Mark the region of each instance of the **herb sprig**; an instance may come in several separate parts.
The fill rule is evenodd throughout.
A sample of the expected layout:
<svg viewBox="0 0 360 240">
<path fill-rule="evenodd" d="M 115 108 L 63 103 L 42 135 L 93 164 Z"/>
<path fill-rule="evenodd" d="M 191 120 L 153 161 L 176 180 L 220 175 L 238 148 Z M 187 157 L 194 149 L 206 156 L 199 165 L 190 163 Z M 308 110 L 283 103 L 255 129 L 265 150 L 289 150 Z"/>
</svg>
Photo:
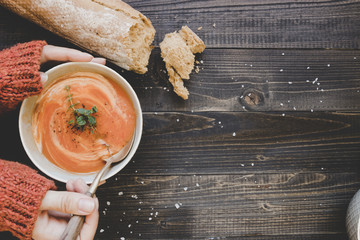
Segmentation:
<svg viewBox="0 0 360 240">
<path fill-rule="evenodd" d="M 92 116 L 92 114 L 97 113 L 97 108 L 98 107 L 94 106 L 90 109 L 85 109 L 85 107 L 81 108 L 75 108 L 79 103 L 73 103 L 73 97 L 72 99 L 73 94 L 70 91 L 70 87 L 68 84 L 65 88 L 68 94 L 67 97 L 67 101 L 69 101 L 70 105 L 67 110 L 73 110 L 74 115 L 75 119 L 72 119 L 68 121 L 68 125 L 73 125 L 76 129 L 80 129 L 82 132 L 87 127 L 90 129 L 91 133 L 94 133 L 96 129 L 96 120 L 94 116 Z"/>
</svg>

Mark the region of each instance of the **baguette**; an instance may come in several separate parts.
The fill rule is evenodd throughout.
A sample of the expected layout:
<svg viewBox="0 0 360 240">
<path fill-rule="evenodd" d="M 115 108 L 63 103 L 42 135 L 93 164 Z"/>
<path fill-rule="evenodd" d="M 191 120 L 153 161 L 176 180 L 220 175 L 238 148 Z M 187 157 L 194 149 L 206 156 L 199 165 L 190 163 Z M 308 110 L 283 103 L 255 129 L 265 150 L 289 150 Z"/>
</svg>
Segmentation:
<svg viewBox="0 0 360 240">
<path fill-rule="evenodd" d="M 183 26 L 179 32 L 175 32 L 166 34 L 164 40 L 160 43 L 161 55 L 165 63 L 166 68 L 168 73 L 170 82 L 174 88 L 174 92 L 185 100 L 188 99 L 189 92 L 185 86 L 182 79 L 189 79 L 194 66 L 195 57 L 194 53 L 199 53 L 205 50 L 205 45 L 203 41 L 187 26 Z"/>
<path fill-rule="evenodd" d="M 141 74 L 147 73 L 147 67 L 155 34 L 155 30 L 150 20 L 138 11 L 120 0 L 19 0 L 0 0 L 0 4 L 21 16 L 68 40 L 78 46 L 94 54 L 102 56 L 119 66 L 127 70 L 131 70 Z"/>
</svg>

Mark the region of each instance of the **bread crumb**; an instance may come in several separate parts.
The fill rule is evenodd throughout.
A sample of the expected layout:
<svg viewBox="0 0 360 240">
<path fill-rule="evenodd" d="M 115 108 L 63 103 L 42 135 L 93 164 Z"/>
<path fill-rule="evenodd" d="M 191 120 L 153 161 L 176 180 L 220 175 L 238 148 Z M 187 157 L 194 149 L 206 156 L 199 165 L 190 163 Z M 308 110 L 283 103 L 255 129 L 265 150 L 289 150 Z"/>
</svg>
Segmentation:
<svg viewBox="0 0 360 240">
<path fill-rule="evenodd" d="M 195 72 L 198 73 L 199 73 L 200 70 L 198 66 L 195 67 Z"/>
<path fill-rule="evenodd" d="M 200 28 L 199 26 L 197 30 L 200 30 L 198 31 L 202 30 L 203 27 L 201 26 Z"/>
<path fill-rule="evenodd" d="M 195 53 L 201 53 L 206 47 L 203 41 L 187 26 L 183 26 L 180 31 L 166 34 L 164 40 L 160 43 L 161 55 L 165 63 L 166 69 L 168 73 L 170 83 L 173 85 L 174 91 L 177 95 L 181 97 L 185 100 L 188 99 L 189 92 L 185 86 L 184 87 L 183 79 L 190 79 L 190 74 L 194 68 L 195 58 Z M 195 67 L 195 72 L 198 73 L 199 71 L 199 67 Z"/>
<path fill-rule="evenodd" d="M 214 23 L 213 26 L 213 28 L 216 28 L 216 23 Z"/>
</svg>

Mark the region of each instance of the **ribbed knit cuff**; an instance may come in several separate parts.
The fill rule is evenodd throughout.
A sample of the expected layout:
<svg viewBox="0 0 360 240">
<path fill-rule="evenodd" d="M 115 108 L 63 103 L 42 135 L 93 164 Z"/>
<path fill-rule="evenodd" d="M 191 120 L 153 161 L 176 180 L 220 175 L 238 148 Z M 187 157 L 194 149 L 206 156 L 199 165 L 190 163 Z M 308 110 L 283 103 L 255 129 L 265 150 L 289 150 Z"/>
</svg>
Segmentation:
<svg viewBox="0 0 360 240">
<path fill-rule="evenodd" d="M 48 190 L 52 189 L 56 189 L 54 182 L 47 179 L 36 173 L 36 171 L 26 166 L 19 163 L 2 160 L 0 160 L 0 231 L 10 231 L 12 234 L 20 239 L 31 239 L 32 234 L 42 200 Z"/>
<path fill-rule="evenodd" d="M 47 43 L 44 41 L 32 41 L 30 42 L 18 44 L 8 49 L 2 50 L 0 53 L 0 104 L 7 108 L 9 110 L 13 109 L 24 99 L 29 96 L 40 93 L 42 89 L 42 85 L 40 81 L 40 62 L 42 50 Z"/>
</svg>

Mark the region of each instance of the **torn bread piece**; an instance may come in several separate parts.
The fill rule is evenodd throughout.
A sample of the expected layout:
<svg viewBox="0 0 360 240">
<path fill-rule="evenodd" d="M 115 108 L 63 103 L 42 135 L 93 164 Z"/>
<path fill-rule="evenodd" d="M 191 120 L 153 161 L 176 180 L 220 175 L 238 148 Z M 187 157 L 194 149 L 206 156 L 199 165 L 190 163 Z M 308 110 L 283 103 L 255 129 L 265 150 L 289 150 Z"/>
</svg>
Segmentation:
<svg viewBox="0 0 360 240">
<path fill-rule="evenodd" d="M 205 45 L 203 41 L 187 26 L 183 26 L 179 32 L 175 32 L 166 34 L 164 40 L 160 43 L 161 55 L 165 63 L 166 68 L 169 76 L 169 80 L 174 88 L 174 92 L 185 100 L 188 99 L 189 93 L 184 84 L 182 79 L 190 79 L 190 74 L 194 68 L 195 54 L 204 51 Z"/>
</svg>

